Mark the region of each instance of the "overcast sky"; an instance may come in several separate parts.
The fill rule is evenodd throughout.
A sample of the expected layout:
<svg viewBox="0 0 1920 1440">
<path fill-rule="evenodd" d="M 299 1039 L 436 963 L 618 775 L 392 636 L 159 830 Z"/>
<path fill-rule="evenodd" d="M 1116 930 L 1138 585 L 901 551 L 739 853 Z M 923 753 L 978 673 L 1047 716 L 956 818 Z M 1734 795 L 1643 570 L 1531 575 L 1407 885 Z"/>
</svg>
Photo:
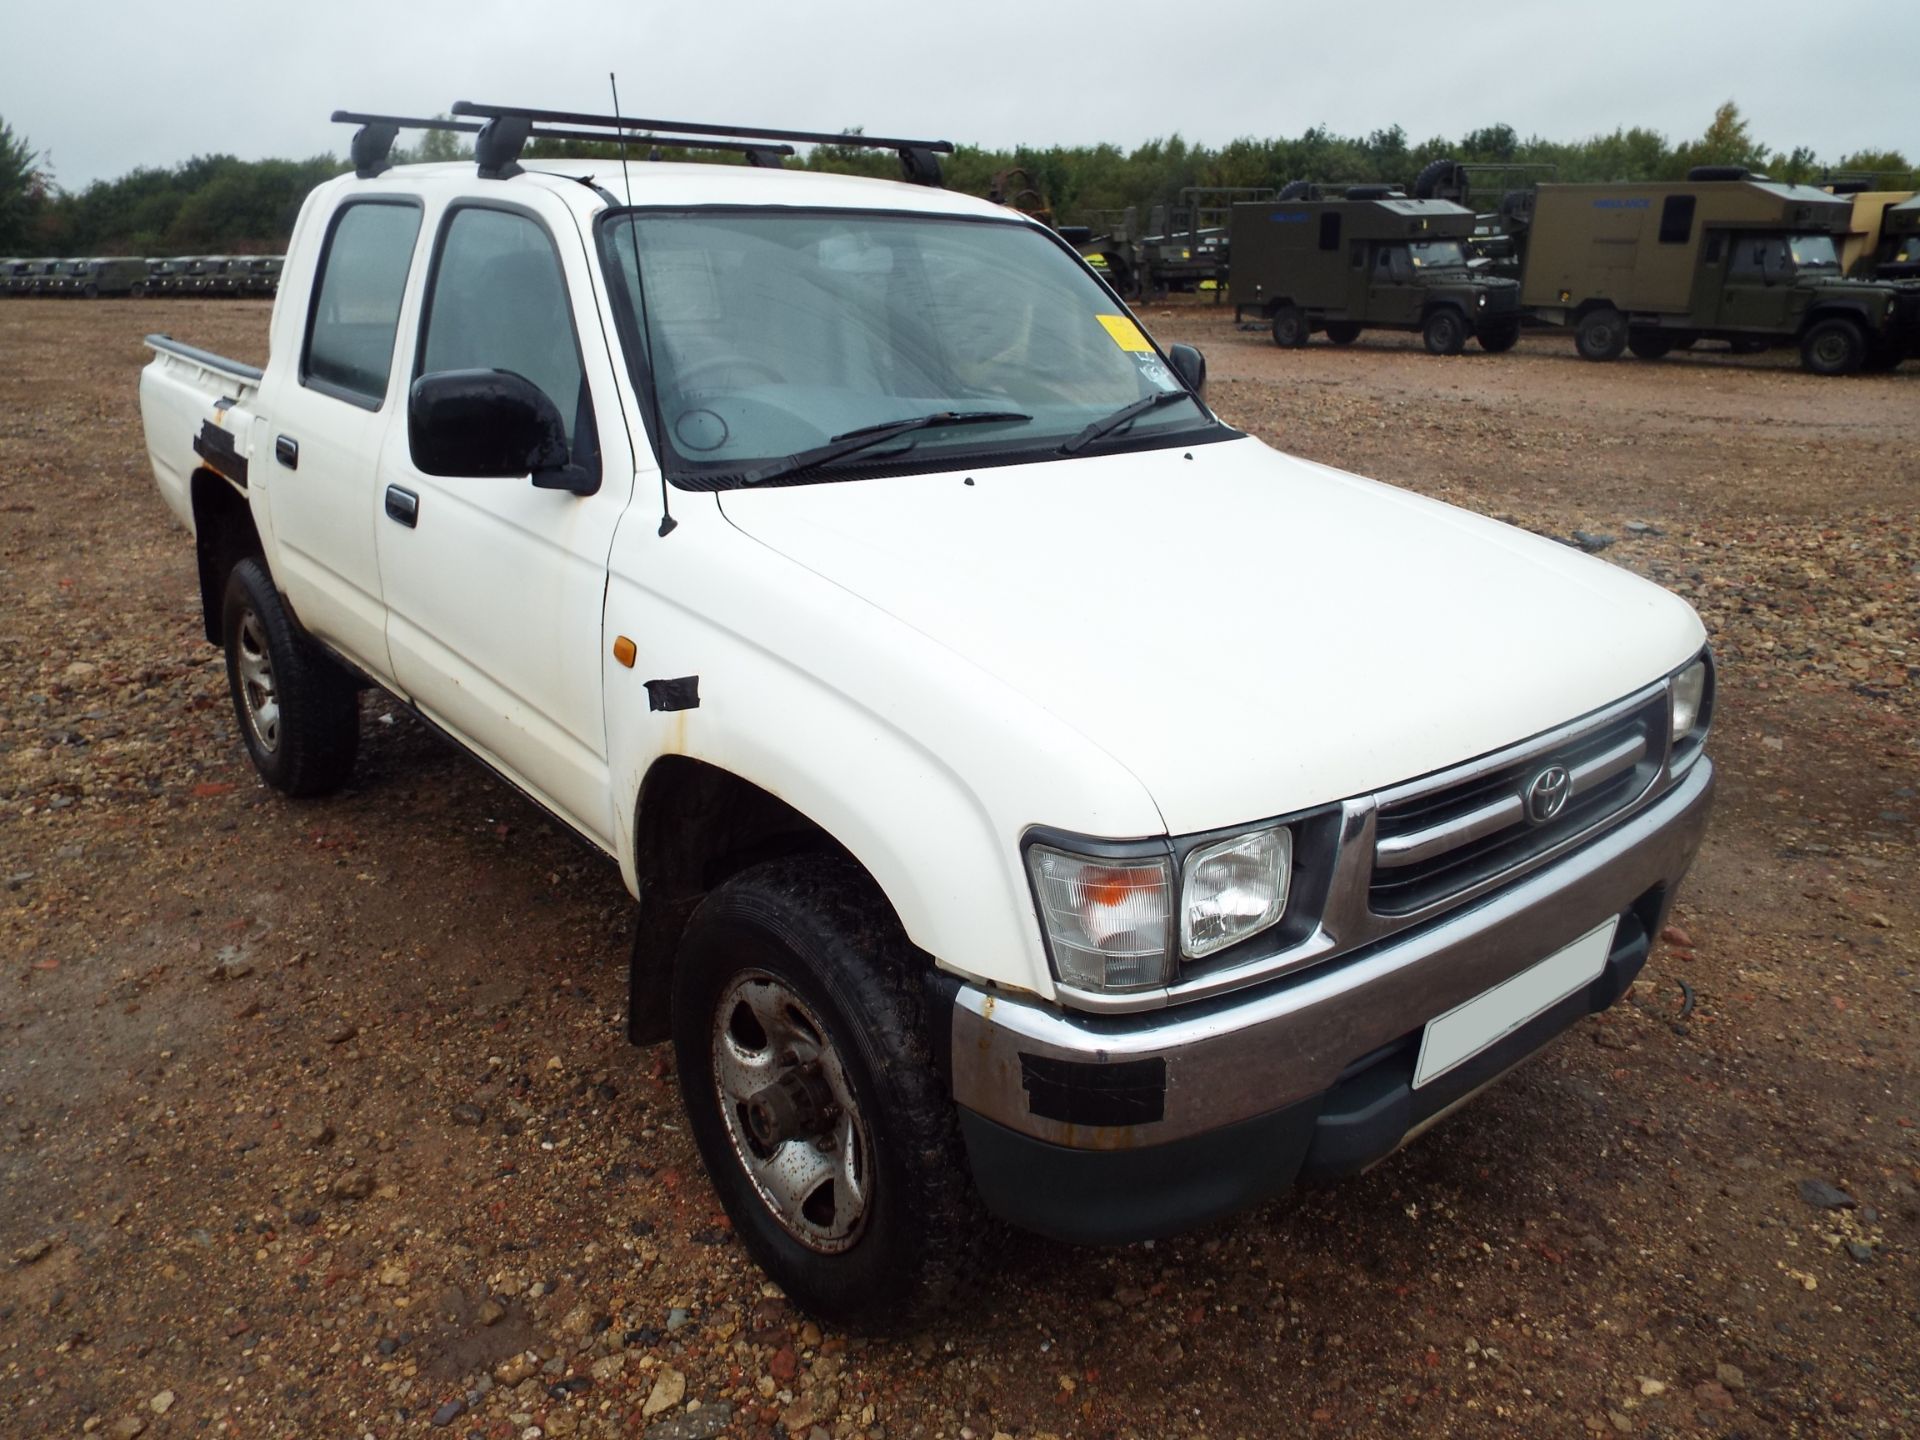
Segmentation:
<svg viewBox="0 0 1920 1440">
<path fill-rule="evenodd" d="M 1175 132 L 1209 145 L 1240 136 L 1296 135 L 1317 123 L 1354 135 L 1398 122 L 1414 141 L 1505 121 L 1524 134 L 1569 139 L 1639 123 L 1681 139 L 1700 134 L 1718 102 L 1734 97 L 1769 147 L 1811 146 L 1826 161 L 1865 146 L 1920 154 L 1913 59 L 1920 54 L 1920 6 L 1909 3 L 1646 0 L 1286 3 L 1282 0 L 968 0 L 938 5 L 868 3 L 634 3 L 630 0 L 336 0 L 292 6 L 255 3 L 202 8 L 102 0 L 74 11 L 0 0 L 0 116 L 47 155 L 62 187 L 220 151 L 251 158 L 345 152 L 346 133 L 325 120 L 333 107 L 432 114 L 458 99 L 604 111 L 607 70 L 618 70 L 627 114 L 836 131 L 846 126 L 991 146 L 1112 141 L 1124 146 Z M 18 25 L 50 43 L 16 42 Z"/>
</svg>

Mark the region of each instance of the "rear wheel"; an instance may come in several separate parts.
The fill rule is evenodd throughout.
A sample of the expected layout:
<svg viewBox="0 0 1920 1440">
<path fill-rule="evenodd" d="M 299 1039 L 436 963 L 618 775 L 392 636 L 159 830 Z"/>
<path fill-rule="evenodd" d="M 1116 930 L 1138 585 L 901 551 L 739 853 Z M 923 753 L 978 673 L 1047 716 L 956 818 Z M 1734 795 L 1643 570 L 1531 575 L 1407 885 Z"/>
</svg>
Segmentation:
<svg viewBox="0 0 1920 1440">
<path fill-rule="evenodd" d="M 1466 323 L 1458 311 L 1448 307 L 1434 310 L 1427 317 L 1422 328 L 1422 336 L 1425 347 L 1429 353 L 1438 356 L 1458 355 L 1464 348 L 1468 333 Z"/>
<path fill-rule="evenodd" d="M 1843 317 L 1831 317 L 1817 322 L 1806 331 L 1801 344 L 1802 364 L 1809 372 L 1824 376 L 1836 376 L 1854 373 L 1864 365 L 1867 349 L 1866 340 L 1860 326 L 1853 320 Z"/>
<path fill-rule="evenodd" d="M 711 892 L 690 920 L 676 960 L 672 1016 L 679 1079 L 691 1129 L 714 1185 L 748 1251 L 797 1303 L 829 1320 L 867 1330 L 907 1329 L 945 1306 L 963 1290 L 978 1257 L 984 1220 L 971 1183 L 955 1110 L 934 1059 L 916 954 L 871 878 L 844 858 L 808 856 L 769 862 L 741 873 Z"/>
<path fill-rule="evenodd" d="M 1675 342 L 1671 337 L 1657 330 L 1634 330 L 1629 332 L 1628 349 L 1638 358 L 1652 360 L 1663 358 L 1675 348 Z"/>
<path fill-rule="evenodd" d="M 1329 341 L 1337 345 L 1344 346 L 1353 343 L 1362 332 L 1362 325 L 1349 321 L 1329 321 L 1324 329 Z"/>
<path fill-rule="evenodd" d="M 1575 342 L 1578 352 L 1583 358 L 1593 361 L 1610 361 L 1618 358 L 1626 346 L 1628 337 L 1626 323 L 1620 312 L 1609 307 L 1590 312 L 1578 322 L 1575 332 Z"/>
<path fill-rule="evenodd" d="M 1274 311 L 1271 328 L 1274 343 L 1282 348 L 1297 348 L 1307 345 L 1311 327 L 1303 310 L 1294 305 L 1285 305 Z"/>
<path fill-rule="evenodd" d="M 358 694 L 354 681 L 296 628 L 262 563 L 252 558 L 240 560 L 229 576 L 223 607 L 223 633 L 229 684 L 241 737 L 258 772 L 268 784 L 291 796 L 316 796 L 338 790 L 351 774 L 358 742 Z"/>
<path fill-rule="evenodd" d="M 1481 349 L 1489 353 L 1503 353 L 1512 349 L 1520 336 L 1521 328 L 1516 320 L 1488 326 L 1478 332 L 1476 337 Z"/>
</svg>

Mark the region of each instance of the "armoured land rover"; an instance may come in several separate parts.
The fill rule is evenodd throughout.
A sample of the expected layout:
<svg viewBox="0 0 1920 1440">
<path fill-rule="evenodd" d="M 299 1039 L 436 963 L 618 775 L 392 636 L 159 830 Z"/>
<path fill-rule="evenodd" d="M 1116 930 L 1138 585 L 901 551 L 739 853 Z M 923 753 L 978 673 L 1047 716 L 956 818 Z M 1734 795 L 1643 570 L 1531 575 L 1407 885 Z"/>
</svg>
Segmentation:
<svg viewBox="0 0 1920 1440">
<path fill-rule="evenodd" d="M 1851 224 L 1852 198 L 1707 166 L 1680 183 L 1547 185 L 1538 187 L 1526 243 L 1521 299 L 1535 318 L 1573 328 L 1577 351 L 1590 361 L 1612 360 L 1627 349 L 1650 360 L 1703 339 L 1726 340 L 1739 350 L 1798 345 L 1805 368 L 1822 376 L 1892 368 L 1911 352 L 1920 320 L 1920 288 L 1844 277 L 1836 240 Z"/>
<path fill-rule="evenodd" d="M 1302 347 L 1317 330 L 1339 345 L 1350 344 L 1367 328 L 1419 331 L 1430 354 L 1455 355 L 1473 338 L 1488 352 L 1511 349 L 1520 331 L 1519 285 L 1470 265 L 1465 246 L 1475 230 L 1475 212 L 1448 201 L 1411 198 L 1387 186 L 1350 187 L 1338 198 L 1322 198 L 1296 181 L 1276 201 L 1235 205 L 1232 220 L 1233 288 L 1236 319 L 1250 312 L 1268 320 L 1277 346 Z"/>
</svg>

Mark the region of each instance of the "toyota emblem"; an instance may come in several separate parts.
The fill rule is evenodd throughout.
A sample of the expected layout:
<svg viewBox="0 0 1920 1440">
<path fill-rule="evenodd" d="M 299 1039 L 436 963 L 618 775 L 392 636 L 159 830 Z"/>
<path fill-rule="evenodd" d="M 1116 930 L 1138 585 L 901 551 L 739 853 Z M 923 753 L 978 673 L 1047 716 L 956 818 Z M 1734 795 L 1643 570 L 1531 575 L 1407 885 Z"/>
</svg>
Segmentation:
<svg viewBox="0 0 1920 1440">
<path fill-rule="evenodd" d="M 1528 819 L 1535 824 L 1545 824 L 1552 821 L 1563 811 L 1571 793 L 1571 775 L 1564 766 L 1554 765 L 1539 772 L 1528 785 L 1525 792 Z"/>
</svg>

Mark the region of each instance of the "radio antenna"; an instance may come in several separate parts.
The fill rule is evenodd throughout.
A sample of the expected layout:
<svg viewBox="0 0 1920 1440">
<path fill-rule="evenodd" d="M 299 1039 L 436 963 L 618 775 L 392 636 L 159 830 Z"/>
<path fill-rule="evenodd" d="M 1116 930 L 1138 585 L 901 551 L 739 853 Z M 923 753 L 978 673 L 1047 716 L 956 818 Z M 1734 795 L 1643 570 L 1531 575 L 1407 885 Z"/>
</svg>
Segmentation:
<svg viewBox="0 0 1920 1440">
<path fill-rule="evenodd" d="M 634 213 L 628 164 L 628 144 L 624 119 L 621 114 L 615 73 L 610 71 L 609 78 L 621 157 L 623 185 L 625 193 L 630 244 L 633 252 L 635 301 L 639 312 L 642 338 L 646 352 L 648 401 L 653 421 L 653 432 L 664 458 L 665 447 L 652 349 L 652 341 L 641 274 L 636 217 Z M 660 477 L 662 515 L 657 534 L 662 538 L 678 527 L 670 512 L 668 482 L 663 458 Z"/>
</svg>

